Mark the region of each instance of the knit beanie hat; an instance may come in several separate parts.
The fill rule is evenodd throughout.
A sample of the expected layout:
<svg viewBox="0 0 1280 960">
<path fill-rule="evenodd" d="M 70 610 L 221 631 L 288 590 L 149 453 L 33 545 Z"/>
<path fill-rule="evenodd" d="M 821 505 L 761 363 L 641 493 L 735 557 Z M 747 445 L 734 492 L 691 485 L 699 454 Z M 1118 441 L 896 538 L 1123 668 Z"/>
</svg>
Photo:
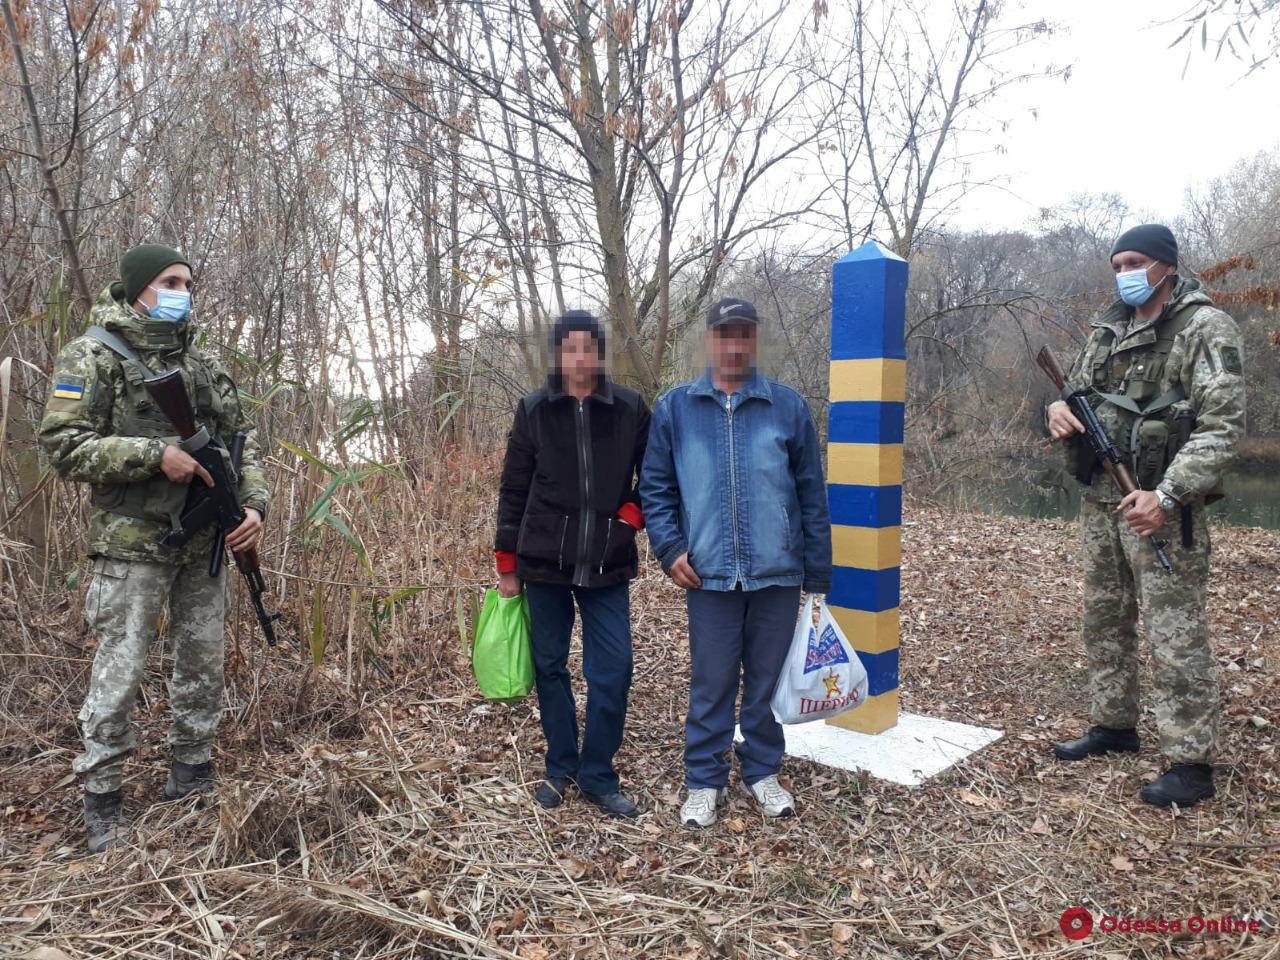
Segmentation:
<svg viewBox="0 0 1280 960">
<path fill-rule="evenodd" d="M 1173 234 L 1168 227 L 1160 224 L 1141 224 L 1122 233 L 1113 246 L 1111 256 L 1124 251 L 1131 251 L 1144 254 L 1160 262 L 1176 266 L 1178 262 L 1178 248 Z"/>
<path fill-rule="evenodd" d="M 120 262 L 120 279 L 112 284 L 111 291 L 112 296 L 128 304 L 134 303 L 143 290 L 167 267 L 179 263 L 190 267 L 190 263 L 183 254 L 172 248 L 159 244 L 142 244 L 132 248 L 125 253 Z"/>
<path fill-rule="evenodd" d="M 600 356 L 605 355 L 605 331 L 599 320 L 590 312 L 583 310 L 569 310 L 556 320 L 552 333 L 552 353 L 556 354 L 566 336 L 572 332 L 582 331 L 590 333 L 596 340 Z"/>
</svg>

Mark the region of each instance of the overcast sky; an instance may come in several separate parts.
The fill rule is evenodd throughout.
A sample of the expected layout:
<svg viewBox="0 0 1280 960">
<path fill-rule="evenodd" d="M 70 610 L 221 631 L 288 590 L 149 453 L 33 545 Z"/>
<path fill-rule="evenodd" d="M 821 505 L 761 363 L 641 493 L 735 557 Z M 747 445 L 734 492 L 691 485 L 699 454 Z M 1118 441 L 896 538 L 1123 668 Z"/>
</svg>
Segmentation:
<svg viewBox="0 0 1280 960">
<path fill-rule="evenodd" d="M 1280 145 L 1280 61 L 1244 79 L 1242 65 L 1225 52 L 1219 62 L 1197 50 L 1183 76 L 1187 47 L 1168 48 L 1181 29 L 1170 21 L 1190 6 L 1191 0 L 1026 0 L 1024 6 L 1030 18 L 1045 17 L 1063 29 L 1037 48 L 1038 62 L 1071 63 L 1071 80 L 1045 80 L 1013 90 L 1002 113 L 1014 121 L 1004 153 L 975 162 L 975 177 L 1004 176 L 1005 188 L 974 191 L 952 219 L 959 226 L 975 229 L 1025 226 L 1041 208 L 1058 204 L 1077 192 L 1116 192 L 1126 197 L 1133 209 L 1160 218 L 1178 214 L 1185 187 L 1228 171 L 1237 159 Z M 1150 135 L 1165 128 L 1168 135 Z"/>
</svg>

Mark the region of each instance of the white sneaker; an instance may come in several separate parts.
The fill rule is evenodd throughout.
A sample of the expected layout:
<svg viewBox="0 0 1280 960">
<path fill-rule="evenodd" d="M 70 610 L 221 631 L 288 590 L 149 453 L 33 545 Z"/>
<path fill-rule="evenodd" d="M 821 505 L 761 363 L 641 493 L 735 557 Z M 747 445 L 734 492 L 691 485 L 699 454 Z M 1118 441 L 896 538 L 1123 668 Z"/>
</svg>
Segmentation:
<svg viewBox="0 0 1280 960">
<path fill-rule="evenodd" d="M 680 815 L 682 824 L 704 828 L 712 826 L 717 820 L 717 806 L 724 798 L 725 790 L 711 788 L 690 789 L 688 796 L 681 809 Z"/>
<path fill-rule="evenodd" d="M 771 775 L 749 786 L 744 786 L 745 791 L 755 800 L 763 815 L 767 817 L 788 817 L 794 815 L 794 798 L 779 782 L 776 775 Z"/>
</svg>

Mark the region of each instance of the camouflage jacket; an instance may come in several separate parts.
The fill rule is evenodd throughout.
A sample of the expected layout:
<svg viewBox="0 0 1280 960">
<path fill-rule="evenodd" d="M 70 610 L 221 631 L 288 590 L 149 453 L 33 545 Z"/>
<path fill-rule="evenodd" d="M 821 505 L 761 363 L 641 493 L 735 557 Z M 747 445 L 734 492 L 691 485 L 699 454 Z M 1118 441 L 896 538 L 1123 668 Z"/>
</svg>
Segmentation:
<svg viewBox="0 0 1280 960">
<path fill-rule="evenodd" d="M 49 396 L 39 433 L 39 443 L 61 478 L 91 484 L 93 506 L 87 544 L 91 556 L 181 564 L 206 558 L 213 542 L 211 530 L 194 537 L 177 553 L 161 546 L 157 540 L 170 529 L 169 512 L 184 501 L 187 489 L 168 480 L 160 470 L 162 452 L 174 432 L 148 400 L 136 370 L 102 342 L 83 335 L 64 346 L 55 363 Z M 239 479 L 242 504 L 266 514 L 269 492 L 255 431 L 247 416 L 236 388 L 223 365 L 193 345 L 197 335 L 190 325 L 144 318 L 129 305 L 113 299 L 108 288 L 96 300 L 89 320 L 126 340 L 153 374 L 181 368 L 199 420 L 226 442 L 238 431 L 247 434 Z M 157 425 L 120 433 L 114 425 L 129 423 Z"/>
<path fill-rule="evenodd" d="M 1133 309 L 1118 301 L 1091 320 L 1091 335 L 1067 374 L 1068 381 L 1091 390 L 1090 400 L 1107 432 L 1134 468 L 1146 441 L 1139 437 L 1137 414 L 1101 397 L 1102 392 L 1145 400 L 1148 407 L 1157 407 L 1159 398 L 1176 399 L 1163 415 L 1168 422 L 1185 414 L 1190 430 L 1183 443 L 1168 448 L 1173 457 L 1161 465 L 1158 487 L 1186 506 L 1221 493 L 1223 476 L 1245 432 L 1245 395 L 1240 334 L 1234 320 L 1212 302 L 1197 279 L 1181 278 L 1161 315 L 1152 321 L 1138 321 Z M 1099 473 L 1085 494 L 1097 501 L 1118 502 L 1119 493 L 1110 479 Z M 1162 335 L 1172 340 L 1162 361 L 1159 342 Z"/>
</svg>

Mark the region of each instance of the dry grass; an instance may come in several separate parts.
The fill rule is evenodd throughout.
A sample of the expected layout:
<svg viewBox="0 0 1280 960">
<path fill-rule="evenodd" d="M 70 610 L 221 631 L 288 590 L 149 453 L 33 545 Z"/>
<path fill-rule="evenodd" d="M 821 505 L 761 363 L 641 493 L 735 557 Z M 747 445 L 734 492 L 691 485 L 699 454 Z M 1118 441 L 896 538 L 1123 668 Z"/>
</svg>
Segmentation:
<svg viewBox="0 0 1280 960">
<path fill-rule="evenodd" d="M 909 710 L 1003 727 L 1006 738 L 922 788 L 910 789 L 796 762 L 787 767 L 803 808 L 795 821 L 765 822 L 737 797 L 715 830 L 696 833 L 676 828 L 687 668 L 681 596 L 650 569 L 633 593 L 637 678 L 620 773 L 647 813 L 636 823 L 604 822 L 578 800 L 547 814 L 529 801 L 540 770 L 541 739 L 533 700 L 509 707 L 483 704 L 470 687 L 452 601 L 440 594 L 382 652 L 389 679 L 372 679 L 357 697 L 345 674 L 327 667 L 304 674 L 294 661 L 247 644 L 229 665 L 231 712 L 216 756 L 224 781 L 216 807 L 158 803 L 165 765 L 163 684 L 153 672 L 138 714 L 146 747 L 131 765 L 127 807 L 136 824 L 134 847 L 94 859 L 81 856 L 77 788 L 68 774 L 87 653 L 72 607 L 36 610 L 23 602 L 22 630 L 42 641 L 9 644 L 0 733 L 4 832 L 0 847 L 0 943 L 15 954 L 46 947 L 69 957 L 501 957 L 538 958 L 1116 955 L 1280 957 L 1280 798 L 1275 724 L 1280 720 L 1280 535 L 1254 530 L 1219 531 L 1212 610 L 1225 699 L 1219 800 L 1185 813 L 1156 812 L 1136 800 L 1137 787 L 1159 769 L 1156 753 L 1067 767 L 1049 759 L 1049 745 L 1084 723 L 1073 540 L 1067 525 L 945 513 L 916 506 L 909 511 L 904 586 L 904 700 Z M 1266 924 L 1257 936 L 1096 933 L 1081 947 L 1057 931 L 1061 911 L 1076 903 L 1124 916 L 1254 915 Z M 451 573 L 483 582 L 483 551 L 464 538 Z M 0 629 L 17 636 L 16 606 L 0 602 Z M 469 536 L 482 543 L 483 518 Z"/>
</svg>

